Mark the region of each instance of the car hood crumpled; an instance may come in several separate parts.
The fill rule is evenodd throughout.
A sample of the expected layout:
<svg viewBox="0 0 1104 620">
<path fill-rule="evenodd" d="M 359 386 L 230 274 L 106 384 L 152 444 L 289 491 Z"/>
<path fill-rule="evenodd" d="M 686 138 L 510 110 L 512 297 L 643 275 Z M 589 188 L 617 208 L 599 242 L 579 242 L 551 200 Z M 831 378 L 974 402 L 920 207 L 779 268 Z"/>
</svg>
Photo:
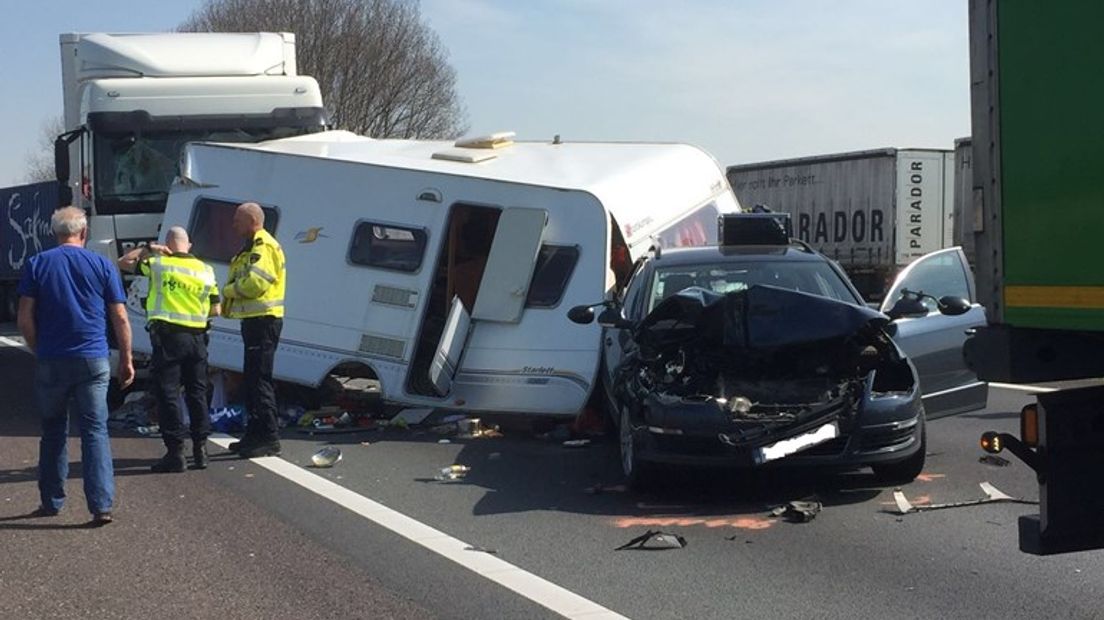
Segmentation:
<svg viewBox="0 0 1104 620">
<path fill-rule="evenodd" d="M 647 315 L 634 332 L 635 339 L 643 346 L 661 347 L 688 338 L 707 340 L 726 348 L 747 349 L 771 349 L 806 343 L 850 337 L 858 333 L 880 330 L 890 323 L 887 316 L 873 309 L 820 296 L 767 285 L 754 285 L 741 291 L 720 294 L 698 287 L 687 288 L 666 299 Z"/>
</svg>

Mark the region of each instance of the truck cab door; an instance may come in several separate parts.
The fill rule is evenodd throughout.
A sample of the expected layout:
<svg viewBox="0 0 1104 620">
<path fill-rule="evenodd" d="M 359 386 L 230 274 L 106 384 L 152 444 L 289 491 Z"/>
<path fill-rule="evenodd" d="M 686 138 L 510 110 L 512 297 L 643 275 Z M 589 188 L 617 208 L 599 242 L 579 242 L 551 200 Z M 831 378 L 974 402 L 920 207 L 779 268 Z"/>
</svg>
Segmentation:
<svg viewBox="0 0 1104 620">
<path fill-rule="evenodd" d="M 450 394 L 453 380 L 461 364 L 464 349 L 478 322 L 518 323 L 521 318 L 539 253 L 548 214 L 544 209 L 521 208 L 506 208 L 499 219 L 475 300 L 474 308 L 470 313 L 458 296 L 453 298 L 447 320 L 430 365 L 429 376 L 439 397 Z"/>
<path fill-rule="evenodd" d="M 986 324 L 984 308 L 978 304 L 972 274 L 962 249 L 956 247 L 936 251 L 919 258 L 902 271 L 884 299 L 880 311 L 887 312 L 900 298 L 904 289 L 921 292 L 937 298 L 950 295 L 964 298 L 971 302 L 970 311 L 958 316 L 942 315 L 931 300 L 923 300 L 928 309 L 927 316 L 897 319 L 892 325 L 895 329 L 894 340 L 916 366 L 925 408 L 929 418 L 984 408 L 987 401 L 988 386 L 966 367 L 962 351 L 968 330 Z"/>
</svg>

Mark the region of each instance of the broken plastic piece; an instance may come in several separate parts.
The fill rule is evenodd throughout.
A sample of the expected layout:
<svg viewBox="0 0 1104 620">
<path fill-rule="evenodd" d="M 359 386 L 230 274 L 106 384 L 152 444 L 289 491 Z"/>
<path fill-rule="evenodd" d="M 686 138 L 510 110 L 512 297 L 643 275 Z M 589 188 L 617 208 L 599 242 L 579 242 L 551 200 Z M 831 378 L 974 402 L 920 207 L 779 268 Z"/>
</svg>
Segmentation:
<svg viewBox="0 0 1104 620">
<path fill-rule="evenodd" d="M 562 445 L 569 448 L 581 448 L 586 447 L 592 442 L 588 439 L 577 439 L 575 440 L 568 440 L 563 442 Z"/>
<path fill-rule="evenodd" d="M 656 530 L 648 530 L 644 534 L 633 539 L 621 546 L 615 549 L 617 551 L 629 549 L 677 549 L 687 547 L 687 542 L 684 537 L 677 535 L 663 532 Z"/>
<path fill-rule="evenodd" d="M 804 523 L 813 520 L 822 509 L 822 504 L 818 501 L 792 501 L 785 505 L 777 507 L 770 512 L 770 517 L 781 517 L 787 521 L 797 523 Z"/>
<path fill-rule="evenodd" d="M 467 475 L 471 468 L 468 466 L 456 464 L 442 468 L 435 477 L 436 480 L 441 481 L 453 481 L 462 479 Z"/>
<path fill-rule="evenodd" d="M 312 466 L 319 468 L 327 468 L 332 467 L 342 459 L 342 452 L 337 446 L 326 446 L 314 453 L 311 458 Z"/>
<path fill-rule="evenodd" d="M 995 455 L 985 455 L 979 458 L 979 462 L 981 463 L 999 467 L 1005 467 L 1011 465 L 1011 461 L 1002 457 Z"/>
<path fill-rule="evenodd" d="M 473 551 L 486 553 L 491 554 L 497 554 L 497 550 L 492 548 L 485 547 L 479 546 L 470 545 L 464 548 L 467 551 Z"/>
<path fill-rule="evenodd" d="M 1000 502 L 1038 505 L 1039 501 L 1012 497 L 999 490 L 988 482 L 981 482 L 979 485 L 986 497 L 979 499 L 940 504 L 932 504 L 921 506 L 913 506 L 899 488 L 894 491 L 893 496 L 900 515 L 933 510 L 971 506 Z"/>
<path fill-rule="evenodd" d="M 395 425 L 400 420 L 404 421 L 406 425 L 416 425 L 421 423 L 432 414 L 433 409 L 429 408 L 407 408 L 402 410 L 397 414 L 391 418 L 390 423 Z"/>
</svg>

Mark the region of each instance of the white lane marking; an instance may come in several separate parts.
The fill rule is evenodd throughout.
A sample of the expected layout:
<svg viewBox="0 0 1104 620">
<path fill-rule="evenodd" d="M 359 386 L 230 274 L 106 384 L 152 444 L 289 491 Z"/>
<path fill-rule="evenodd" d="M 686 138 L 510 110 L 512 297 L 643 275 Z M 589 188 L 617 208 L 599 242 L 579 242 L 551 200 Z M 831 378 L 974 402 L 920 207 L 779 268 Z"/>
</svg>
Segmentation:
<svg viewBox="0 0 1104 620">
<path fill-rule="evenodd" d="M 251 458 L 254 463 L 397 534 L 567 618 L 581 618 L 624 619 L 624 616 L 492 555 L 464 550 L 470 545 L 377 502 L 278 457 Z M 233 438 L 211 436 L 210 440 L 225 449 Z"/>
<path fill-rule="evenodd" d="M 923 398 L 929 398 L 941 396 L 952 393 L 985 385 L 985 382 L 976 382 L 952 388 L 929 394 L 923 395 Z"/>
<path fill-rule="evenodd" d="M 990 382 L 989 385 L 997 388 L 1035 393 L 1045 393 L 1058 391 L 1058 388 L 1028 385 L 1012 384 Z"/>
<path fill-rule="evenodd" d="M 7 347 L 18 348 L 22 349 L 25 351 L 30 352 L 29 348 L 22 342 L 6 337 L 0 335 L 0 344 Z"/>
</svg>

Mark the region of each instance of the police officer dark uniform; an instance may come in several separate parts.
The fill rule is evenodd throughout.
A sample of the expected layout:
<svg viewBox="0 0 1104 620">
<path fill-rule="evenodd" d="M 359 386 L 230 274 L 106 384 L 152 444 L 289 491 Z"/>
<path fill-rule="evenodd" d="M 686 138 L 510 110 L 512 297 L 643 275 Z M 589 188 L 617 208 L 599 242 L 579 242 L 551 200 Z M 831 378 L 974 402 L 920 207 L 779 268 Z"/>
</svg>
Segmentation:
<svg viewBox="0 0 1104 620">
<path fill-rule="evenodd" d="M 221 290 L 224 303 L 223 316 L 241 319 L 241 333 L 244 346 L 244 388 L 246 396 L 247 425 L 244 437 L 238 442 L 231 443 L 229 448 L 245 458 L 279 455 L 280 449 L 276 411 L 277 406 L 273 373 L 274 360 L 283 324 L 286 275 L 284 255 L 280 244 L 264 228 L 264 211 L 255 203 L 243 203 L 234 211 L 233 228 L 245 241 L 242 250 L 232 259 L 228 283 Z"/>
<path fill-rule="evenodd" d="M 146 300 L 147 324 L 153 351 L 152 362 L 152 386 L 159 408 L 161 433 L 168 452 L 150 469 L 158 473 L 185 471 L 184 443 L 188 433 L 184 428 L 179 399 L 182 385 L 190 420 L 190 434 L 192 439 L 193 469 L 207 468 L 206 440 L 210 432 L 207 398 L 207 332 L 209 319 L 219 311 L 218 287 L 213 268 L 188 253 L 191 247 L 186 230 L 180 227 L 169 228 L 164 246 L 155 244 L 129 252 L 117 261 L 123 271 L 132 272 L 136 269 L 149 278 L 149 292 Z"/>
</svg>

